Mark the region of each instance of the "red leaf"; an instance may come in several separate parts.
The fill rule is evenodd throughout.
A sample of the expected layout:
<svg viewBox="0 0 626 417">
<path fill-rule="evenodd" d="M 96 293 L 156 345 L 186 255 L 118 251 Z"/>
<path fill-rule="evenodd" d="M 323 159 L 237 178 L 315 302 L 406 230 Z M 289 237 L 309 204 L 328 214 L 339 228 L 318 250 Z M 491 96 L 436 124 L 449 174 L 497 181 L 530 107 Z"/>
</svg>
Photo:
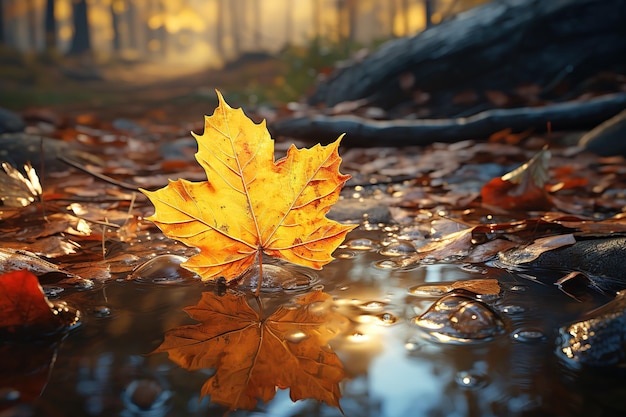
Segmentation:
<svg viewBox="0 0 626 417">
<path fill-rule="evenodd" d="M 0 276 L 0 328 L 3 332 L 14 333 L 25 328 L 35 329 L 39 332 L 47 332 L 56 331 L 62 324 L 61 319 L 53 313 L 52 306 L 44 294 L 37 277 L 27 270 L 21 270 L 6 273 Z"/>
<path fill-rule="evenodd" d="M 543 149 L 528 162 L 501 177 L 493 179 L 483 186 L 481 193 L 482 201 L 483 205 L 500 208 L 506 210 L 543 210 L 551 208 L 553 204 L 548 194 L 545 189 L 545 183 L 548 178 L 548 163 L 550 156 L 548 149 Z"/>
</svg>

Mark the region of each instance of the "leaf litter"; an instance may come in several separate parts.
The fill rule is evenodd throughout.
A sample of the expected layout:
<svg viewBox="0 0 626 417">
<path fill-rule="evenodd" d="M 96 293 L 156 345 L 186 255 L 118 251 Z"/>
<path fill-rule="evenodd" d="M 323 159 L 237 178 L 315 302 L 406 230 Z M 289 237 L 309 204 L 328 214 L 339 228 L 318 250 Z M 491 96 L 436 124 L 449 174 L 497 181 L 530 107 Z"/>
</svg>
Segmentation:
<svg viewBox="0 0 626 417">
<path fill-rule="evenodd" d="M 342 151 L 343 169 L 353 178 L 347 181 L 339 199 L 382 206 L 388 210 L 387 224 L 397 224 L 397 236 L 405 236 L 416 251 L 396 258 L 396 264 L 404 268 L 431 262 L 483 264 L 512 248 L 529 248 L 537 256 L 568 244 L 573 240 L 626 233 L 626 222 L 623 213 L 626 202 L 626 172 L 622 157 L 603 158 L 562 145 L 552 136 L 548 160 L 544 137 L 527 133 L 511 139 L 509 132 L 487 142 L 472 141 L 407 148 L 353 148 Z M 141 129 L 125 130 L 95 119 L 79 117 L 64 127 L 45 128 L 45 135 L 81 146 L 81 157 L 63 170 L 44 170 L 41 176 L 42 192 L 34 194 L 27 184 L 38 171 L 36 167 L 16 182 L 14 176 L 0 182 L 2 191 L 19 190 L 18 204 L 3 204 L 0 208 L 0 239 L 3 270 L 28 269 L 40 275 L 41 281 L 63 285 L 69 303 L 77 290 L 76 280 L 147 280 L 154 282 L 182 282 L 196 279 L 194 275 L 181 273 L 180 263 L 198 254 L 197 250 L 169 239 L 146 220 L 153 210 L 146 197 L 125 188 L 129 184 L 155 190 L 173 176 L 201 181 L 207 180 L 202 167 L 188 162 L 195 149 L 184 138 L 189 130 L 201 130 L 203 126 L 141 122 Z M 485 185 L 493 180 L 514 182 L 521 175 L 519 183 L 541 190 L 541 204 L 508 204 L 509 190 L 489 189 L 489 197 L 484 201 Z M 463 290 L 486 295 L 496 295 L 501 289 L 496 280 L 487 279 L 450 283 L 421 290 L 447 292 Z M 366 213 L 346 219 L 359 224 L 361 232 L 384 226 L 369 223 Z M 290 141 L 278 138 L 275 146 L 279 157 L 287 155 Z M 580 275 L 572 272 L 554 283 L 563 287 Z M 339 399 L 331 386 L 324 395 L 335 393 L 320 399 L 334 405 Z M 540 181 L 532 174 L 535 163 L 540 169 Z M 342 215 L 330 209 L 329 217 Z M 38 126 L 30 126 L 30 132 L 37 133 Z M 524 188 L 516 194 L 526 198 Z M 45 278 L 60 274 L 62 278 Z"/>
</svg>

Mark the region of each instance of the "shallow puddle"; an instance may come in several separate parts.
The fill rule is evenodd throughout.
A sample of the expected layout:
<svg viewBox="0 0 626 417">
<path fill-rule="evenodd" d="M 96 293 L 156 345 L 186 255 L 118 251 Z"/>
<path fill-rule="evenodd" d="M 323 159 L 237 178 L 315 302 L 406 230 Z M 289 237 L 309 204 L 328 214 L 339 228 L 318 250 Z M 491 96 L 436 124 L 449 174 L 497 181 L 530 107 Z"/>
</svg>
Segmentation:
<svg viewBox="0 0 626 417">
<path fill-rule="evenodd" d="M 405 261 L 412 251 L 410 243 L 391 239 L 399 231 L 376 228 L 352 232 L 335 255 L 337 259 L 320 271 L 296 269 L 284 279 L 282 267 L 269 264 L 264 271 L 273 277 L 256 302 L 249 296 L 249 318 L 237 318 L 242 310 L 231 313 L 232 319 L 254 324 L 254 314 L 274 333 L 286 321 L 273 316 L 283 314 L 294 327 L 283 329 L 283 345 L 321 362 L 337 357 L 344 371 L 337 374 L 341 410 L 347 416 L 456 416 L 589 415 L 590 411 L 618 416 L 626 387 L 619 377 L 574 372 L 555 355 L 557 329 L 607 300 L 594 296 L 581 301 L 567 296 L 555 286 L 549 274 L 534 280 L 488 266 L 453 264 L 416 264 Z M 52 283 L 44 285 L 52 299 L 64 300 L 83 312 L 82 325 L 70 332 L 62 342 L 39 348 L 37 355 L 31 355 L 30 371 L 19 376 L 13 388 L 2 391 L 1 405 L 15 405 L 28 394 L 21 387 L 45 382 L 48 370 L 50 376 L 39 400 L 14 407 L 24 416 L 222 416 L 229 408 L 211 402 L 209 396 L 199 399 L 204 383 L 230 365 L 222 363 L 210 369 L 185 370 L 162 353 L 151 354 L 171 329 L 197 323 L 182 310 L 203 301 L 227 305 L 223 289 L 203 284 L 178 266 L 186 249 L 158 240 L 159 253 L 173 252 L 111 279 L 88 288 L 68 288 Z M 309 382 L 279 389 L 268 403 L 259 402 L 255 411 L 232 411 L 232 416 L 342 416 L 340 409 L 309 398 L 294 402 L 289 397 L 289 388 L 303 398 L 320 394 L 314 383 L 324 384 L 328 374 L 320 367 Z M 499 281 L 500 294 L 476 294 L 458 285 L 450 291 L 451 283 L 478 279 Z M 324 322 L 308 328 L 298 321 L 304 308 L 308 317 L 323 317 Z M 303 353 L 314 336 L 321 339 L 318 353 Z M 255 287 L 259 272 L 252 271 L 242 285 L 247 288 Z M 270 379 L 286 370 L 280 364 L 263 372 Z M 246 360 L 245 356 L 228 356 L 223 352 L 207 352 L 229 361 Z M 310 303 L 305 296 L 316 292 L 324 295 Z"/>
</svg>

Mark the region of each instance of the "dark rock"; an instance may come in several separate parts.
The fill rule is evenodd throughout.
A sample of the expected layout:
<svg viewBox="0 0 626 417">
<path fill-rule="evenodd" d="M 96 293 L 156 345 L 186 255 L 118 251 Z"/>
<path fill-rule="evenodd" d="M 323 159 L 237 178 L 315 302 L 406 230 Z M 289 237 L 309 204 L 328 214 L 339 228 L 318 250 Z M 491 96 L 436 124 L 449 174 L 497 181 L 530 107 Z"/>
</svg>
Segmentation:
<svg viewBox="0 0 626 417">
<path fill-rule="evenodd" d="M 626 156 L 626 109 L 602 123 L 579 139 L 579 145 L 590 151 L 602 156 L 608 156 L 621 155 Z"/>
<path fill-rule="evenodd" d="M 560 334 L 557 344 L 557 355 L 564 361 L 576 367 L 606 367 L 619 365 L 624 366 L 626 362 L 626 292 L 620 292 L 615 299 L 591 313 L 592 317 L 568 325 L 560 329 Z"/>
<path fill-rule="evenodd" d="M 43 154 L 44 168 L 46 172 L 67 170 L 67 165 L 58 159 L 56 155 L 65 154 L 70 150 L 68 144 L 59 140 L 23 133 L 6 133 L 0 135 L 0 162 L 7 162 L 20 170 L 25 163 L 30 161 L 34 168 L 38 171 L 40 167 Z"/>
<path fill-rule="evenodd" d="M 4 108 L 0 108 L 0 134 L 4 133 L 17 132 L 22 132 L 25 128 L 25 124 L 22 118 L 17 114 Z"/>
<path fill-rule="evenodd" d="M 499 262 L 504 266 L 527 268 L 542 268 L 560 271 L 579 271 L 584 273 L 602 290 L 611 291 L 626 288 L 626 272 L 624 268 L 624 259 L 626 259 L 626 237 L 612 237 L 608 238 L 579 240 L 575 244 L 545 252 L 535 259 L 528 262 L 529 257 L 525 255 L 524 248 L 515 248 L 499 254 Z"/>
</svg>

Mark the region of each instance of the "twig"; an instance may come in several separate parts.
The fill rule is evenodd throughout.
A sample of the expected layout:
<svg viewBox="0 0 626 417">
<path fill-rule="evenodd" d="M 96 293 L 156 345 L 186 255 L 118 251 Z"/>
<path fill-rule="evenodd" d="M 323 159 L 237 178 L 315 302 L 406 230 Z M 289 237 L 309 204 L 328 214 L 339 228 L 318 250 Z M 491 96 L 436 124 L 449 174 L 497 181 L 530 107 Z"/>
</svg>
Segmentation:
<svg viewBox="0 0 626 417">
<path fill-rule="evenodd" d="M 108 176 L 94 171 L 85 166 L 62 155 L 59 155 L 58 158 L 62 161 L 69 165 L 85 172 L 97 178 L 110 183 L 118 186 L 122 188 L 137 191 L 139 187 L 137 185 L 130 183 L 116 180 Z"/>
</svg>

